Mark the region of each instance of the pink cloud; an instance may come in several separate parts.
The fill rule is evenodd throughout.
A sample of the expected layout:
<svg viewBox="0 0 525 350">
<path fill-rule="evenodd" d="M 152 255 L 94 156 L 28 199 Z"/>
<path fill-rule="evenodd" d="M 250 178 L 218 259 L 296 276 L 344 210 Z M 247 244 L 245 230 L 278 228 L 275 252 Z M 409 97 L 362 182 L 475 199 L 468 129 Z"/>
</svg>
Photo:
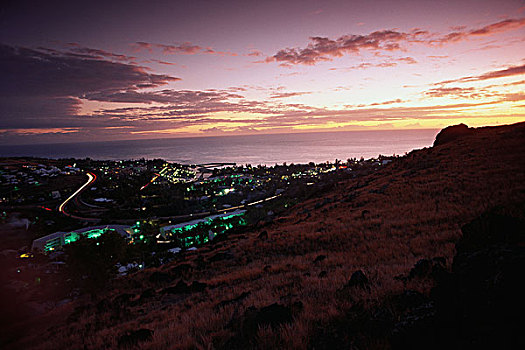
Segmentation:
<svg viewBox="0 0 525 350">
<path fill-rule="evenodd" d="M 476 76 L 469 76 L 456 79 L 448 80 L 440 82 L 434 85 L 454 83 L 457 82 L 462 82 L 481 81 L 491 79 L 506 77 L 516 76 L 525 74 L 525 64 L 518 66 L 514 66 L 499 70 L 489 72 Z"/>
<path fill-rule="evenodd" d="M 271 99 L 278 99 L 291 97 L 304 95 L 309 94 L 311 94 L 311 92 L 283 92 L 279 93 L 276 93 L 270 96 Z"/>
<path fill-rule="evenodd" d="M 147 52 L 152 52 L 153 48 L 153 45 L 149 43 L 145 42 L 137 42 L 132 44 L 131 43 L 132 50 L 135 52 L 140 52 L 144 50 L 149 51 Z"/>
<path fill-rule="evenodd" d="M 525 26 L 525 18 L 521 18 L 519 19 L 508 19 L 504 20 L 485 26 L 481 28 L 469 30 L 465 30 L 464 27 L 456 28 L 460 30 L 455 31 L 438 38 L 430 40 L 430 43 L 436 43 L 443 44 L 452 42 L 456 42 L 469 39 L 470 37 L 483 36 L 488 36 L 505 32 L 521 28 L 521 27 Z"/>
<path fill-rule="evenodd" d="M 333 60 L 334 58 L 349 54 L 358 54 L 362 51 L 371 51 L 375 53 L 383 51 L 396 51 L 403 50 L 405 45 L 411 44 L 440 45 L 466 40 L 473 37 L 489 36 L 525 27 L 525 18 L 519 19 L 509 19 L 490 24 L 481 28 L 467 30 L 463 27 L 456 27 L 456 31 L 443 35 L 435 34 L 416 28 L 408 32 L 404 32 L 396 30 L 382 30 L 363 35 L 344 35 L 334 39 L 323 37 L 310 37 L 310 41 L 305 48 L 285 48 L 280 50 L 272 56 L 267 57 L 264 61 L 257 61 L 261 63 L 278 62 L 282 65 L 314 65 L 320 62 Z"/>
<path fill-rule="evenodd" d="M 261 51 L 253 49 L 251 49 L 249 53 L 245 55 L 248 56 L 255 57 L 259 57 L 263 55 L 263 53 Z"/>
<path fill-rule="evenodd" d="M 190 42 L 184 42 L 180 44 L 161 44 L 142 42 L 137 42 L 131 45 L 135 52 L 139 52 L 145 50 L 151 53 L 156 48 L 161 50 L 165 54 L 182 54 L 186 55 L 203 54 L 208 54 L 222 56 L 235 56 L 239 55 L 236 53 L 225 51 L 218 51 L 210 47 L 203 47 L 199 45 L 194 44 Z"/>
</svg>

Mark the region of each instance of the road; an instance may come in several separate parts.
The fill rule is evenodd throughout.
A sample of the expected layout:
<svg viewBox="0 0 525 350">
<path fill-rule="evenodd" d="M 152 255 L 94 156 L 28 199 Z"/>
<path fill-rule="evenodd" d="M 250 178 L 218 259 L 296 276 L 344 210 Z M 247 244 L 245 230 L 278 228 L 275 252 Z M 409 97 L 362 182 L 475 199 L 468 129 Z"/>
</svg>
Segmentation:
<svg viewBox="0 0 525 350">
<path fill-rule="evenodd" d="M 67 213 L 65 210 L 66 205 L 85 189 L 96 181 L 97 177 L 95 174 L 90 172 L 90 173 L 85 174 L 89 177 L 88 178 L 87 182 L 85 183 L 70 196 L 58 207 L 58 211 L 67 216 L 77 219 L 88 221 L 99 221 L 99 219 L 91 218 L 86 218 L 80 217 Z"/>
<path fill-rule="evenodd" d="M 191 214 L 173 216 L 165 217 L 158 217 L 158 219 L 178 219 L 176 220 L 184 219 L 197 218 L 207 216 L 216 213 L 224 213 L 232 211 L 239 209 L 244 209 L 264 202 L 269 201 L 281 196 L 280 193 L 279 195 L 271 196 L 264 199 L 241 205 L 223 209 L 218 210 L 212 213 L 211 211 Z M 90 222 L 97 222 L 101 220 L 97 218 L 88 218 L 76 216 L 65 211 L 66 205 L 85 189 L 96 181 L 97 177 L 94 173 L 87 173 L 88 181 L 85 183 L 70 196 L 59 206 L 58 211 L 67 216 L 77 219 Z M 153 182 L 155 178 L 143 187 L 143 188 Z M 160 173 L 161 173 L 166 169 L 162 169 Z"/>
<path fill-rule="evenodd" d="M 274 196 L 268 197 L 264 199 L 241 205 L 228 208 L 222 209 L 212 212 L 208 211 L 209 212 L 203 212 L 191 214 L 182 215 L 174 216 L 161 217 L 157 217 L 158 219 L 167 220 L 172 220 L 191 219 L 203 217 L 219 213 L 225 213 L 236 210 L 241 209 L 245 209 L 252 206 L 268 201 L 272 200 L 281 196 L 280 194 Z"/>
</svg>

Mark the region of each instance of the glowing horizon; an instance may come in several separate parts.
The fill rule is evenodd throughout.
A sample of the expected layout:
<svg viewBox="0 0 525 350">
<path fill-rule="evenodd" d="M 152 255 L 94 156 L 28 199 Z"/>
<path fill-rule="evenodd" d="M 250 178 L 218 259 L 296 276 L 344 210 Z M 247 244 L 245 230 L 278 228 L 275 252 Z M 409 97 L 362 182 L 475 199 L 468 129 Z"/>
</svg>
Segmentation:
<svg viewBox="0 0 525 350">
<path fill-rule="evenodd" d="M 15 4 L 5 12 L 0 32 L 0 52 L 3 81 L 0 102 L 0 143 L 34 143 L 166 137 L 180 137 L 347 130 L 437 129 L 453 124 L 464 123 L 473 127 L 516 123 L 525 120 L 525 8 L 520 1 L 469 1 L 440 4 L 430 1 L 405 1 L 395 3 L 379 1 L 370 4 L 362 1 L 238 2 L 179 4 L 158 2 L 150 6 L 142 2 L 129 6 L 118 0 L 109 11 L 95 1 L 79 14 L 74 5 L 66 2 L 27 11 Z"/>
</svg>

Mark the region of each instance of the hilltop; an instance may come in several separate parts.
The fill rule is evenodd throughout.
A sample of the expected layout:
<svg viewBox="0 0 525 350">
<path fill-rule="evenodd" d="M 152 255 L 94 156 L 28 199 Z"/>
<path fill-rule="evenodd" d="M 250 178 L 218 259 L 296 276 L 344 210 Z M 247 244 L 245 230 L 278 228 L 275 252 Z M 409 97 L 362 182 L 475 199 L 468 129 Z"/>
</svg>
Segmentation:
<svg viewBox="0 0 525 350">
<path fill-rule="evenodd" d="M 459 334 L 450 315 L 458 310 L 443 309 L 442 305 L 457 305 L 443 301 L 453 300 L 458 304 L 474 295 L 482 316 L 462 315 L 469 322 L 493 314 L 483 308 L 483 301 L 501 294 L 471 288 L 474 282 L 462 283 L 468 271 L 480 272 L 479 266 L 493 266 L 493 273 L 507 276 L 507 265 L 472 263 L 471 255 L 475 253 L 487 263 L 497 258 L 508 259 L 516 266 L 523 266 L 523 223 L 525 213 L 525 122 L 513 125 L 472 129 L 463 127 L 442 131 L 434 147 L 413 152 L 392 162 L 373 174 L 341 181 L 326 188 L 317 196 L 294 206 L 282 216 L 247 231 L 233 233 L 196 250 L 183 252 L 171 263 L 115 280 L 93 300 L 82 298 L 55 311 L 66 318 L 13 344 L 12 348 L 127 348 L 136 346 L 146 349 L 177 348 L 379 348 L 434 347 L 434 339 L 446 339 L 442 345 L 469 346 L 478 334 L 467 325 L 462 325 L 463 333 Z M 515 334 L 512 329 L 503 331 L 492 324 L 484 324 L 485 336 L 505 334 L 510 342 Z M 516 286 L 510 277 L 501 286 L 503 294 Z M 493 257 L 485 249 L 497 245 L 493 251 L 500 255 Z M 520 290 L 513 290 L 509 300 L 517 294 Z M 479 297 L 478 293 L 486 292 L 487 298 Z M 497 317 L 506 318 L 505 310 Z"/>
</svg>

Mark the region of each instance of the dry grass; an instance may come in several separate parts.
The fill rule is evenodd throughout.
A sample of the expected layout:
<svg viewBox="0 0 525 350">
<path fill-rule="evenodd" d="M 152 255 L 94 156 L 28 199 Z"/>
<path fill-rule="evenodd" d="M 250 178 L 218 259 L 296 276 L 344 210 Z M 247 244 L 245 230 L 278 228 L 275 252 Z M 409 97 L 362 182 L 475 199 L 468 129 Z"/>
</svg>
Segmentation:
<svg viewBox="0 0 525 350">
<path fill-rule="evenodd" d="M 207 349 L 228 347 L 230 338 L 241 332 L 232 322 L 241 318 L 249 306 L 259 308 L 275 303 L 290 305 L 298 301 L 302 302 L 302 310 L 294 314 L 293 321 L 277 327 L 261 326 L 250 341 L 250 347 L 265 349 L 272 348 L 302 349 L 308 347 L 317 328 L 339 317 L 353 305 L 373 306 L 392 294 L 408 289 L 428 293 L 432 282 L 423 280 L 403 282 L 393 277 L 407 274 L 418 259 L 442 256 L 450 264 L 455 252 L 455 242 L 460 238 L 460 227 L 491 207 L 525 201 L 525 125 L 481 129 L 475 136 L 430 149 L 414 152 L 366 178 L 344 182 L 322 198 L 314 199 L 293 207 L 287 217 L 267 227 L 268 239 L 259 239 L 256 231 L 237 236 L 215 248 L 210 247 L 181 255 L 178 261 L 157 270 L 173 274 L 172 287 L 182 277 L 170 271 L 176 264 L 189 263 L 194 269 L 182 276 L 187 282 L 198 281 L 207 283 L 205 291 L 179 295 L 162 294 L 164 286 L 147 280 L 153 270 L 140 272 L 126 280 L 115 281 L 99 299 L 109 301 L 109 306 L 97 311 L 94 305 L 74 322 L 65 322 L 51 328 L 43 334 L 31 335 L 17 346 L 51 349 L 81 348 L 92 349 L 111 349 L 117 347 L 119 337 L 126 331 L 141 328 L 154 330 L 153 340 L 140 344 L 143 349 Z M 341 292 L 353 272 L 362 269 L 370 281 L 370 290 L 360 289 Z M 135 295 L 135 301 L 146 288 L 153 288 L 156 294 L 145 302 L 127 303 L 116 306 L 111 302 L 118 294 L 127 293 Z M 234 258 L 210 263 L 209 259 L 220 251 L 228 251 Z M 384 339 L 374 339 L 367 344 L 373 348 L 388 348 Z M 331 203 L 320 205 L 326 198 L 333 198 Z M 326 255 L 325 260 L 315 261 L 318 255 Z"/>
</svg>

